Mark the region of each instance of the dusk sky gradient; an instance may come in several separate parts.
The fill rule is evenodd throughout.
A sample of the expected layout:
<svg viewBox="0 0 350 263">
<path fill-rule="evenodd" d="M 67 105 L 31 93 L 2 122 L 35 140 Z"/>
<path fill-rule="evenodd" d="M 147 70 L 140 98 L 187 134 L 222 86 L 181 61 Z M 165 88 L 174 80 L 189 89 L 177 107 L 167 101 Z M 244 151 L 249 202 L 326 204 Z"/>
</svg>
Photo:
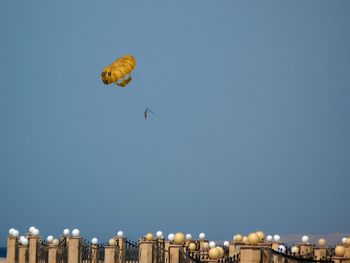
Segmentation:
<svg viewBox="0 0 350 263">
<path fill-rule="evenodd" d="M 349 188 L 350 184 L 350 1 L 249 1 L 215 0 L 89 1 L 33 1 L 0 1 L 0 119 L 0 245 L 4 245 L 8 229 L 15 226 L 23 234 L 32 224 L 40 229 L 44 237 L 50 234 L 58 236 L 64 228 L 79 228 L 86 239 L 96 236 L 103 242 L 122 229 L 132 241 L 148 232 L 189 232 L 195 237 L 203 230 L 209 239 L 230 239 L 237 231 L 244 234 L 261 229 L 270 234 L 350 232 Z M 99 77 L 102 69 L 117 58 L 130 53 L 138 60 L 132 82 L 125 89 L 104 85 Z M 146 106 L 155 112 L 147 121 L 142 118 Z"/>
</svg>

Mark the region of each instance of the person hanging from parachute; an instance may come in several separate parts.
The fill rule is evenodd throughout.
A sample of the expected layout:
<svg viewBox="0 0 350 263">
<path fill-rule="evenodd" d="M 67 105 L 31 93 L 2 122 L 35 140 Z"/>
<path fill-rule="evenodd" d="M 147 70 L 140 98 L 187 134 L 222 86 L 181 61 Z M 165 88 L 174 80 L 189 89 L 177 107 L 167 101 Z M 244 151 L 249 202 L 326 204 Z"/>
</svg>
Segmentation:
<svg viewBox="0 0 350 263">
<path fill-rule="evenodd" d="M 146 108 L 144 112 L 144 117 L 145 121 L 149 116 L 149 112 L 150 113 L 154 114 L 154 112 L 148 108 Z"/>
</svg>

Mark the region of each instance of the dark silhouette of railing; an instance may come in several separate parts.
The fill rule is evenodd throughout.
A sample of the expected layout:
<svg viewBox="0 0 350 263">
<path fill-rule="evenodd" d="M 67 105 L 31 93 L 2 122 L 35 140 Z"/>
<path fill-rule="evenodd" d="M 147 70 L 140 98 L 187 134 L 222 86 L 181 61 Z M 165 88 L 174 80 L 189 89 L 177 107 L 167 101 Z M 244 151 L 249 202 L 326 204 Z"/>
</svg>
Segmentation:
<svg viewBox="0 0 350 263">
<path fill-rule="evenodd" d="M 126 240 L 125 255 L 125 261 L 128 263 L 138 263 L 139 261 L 139 244 L 136 242 L 134 242 Z"/>
</svg>

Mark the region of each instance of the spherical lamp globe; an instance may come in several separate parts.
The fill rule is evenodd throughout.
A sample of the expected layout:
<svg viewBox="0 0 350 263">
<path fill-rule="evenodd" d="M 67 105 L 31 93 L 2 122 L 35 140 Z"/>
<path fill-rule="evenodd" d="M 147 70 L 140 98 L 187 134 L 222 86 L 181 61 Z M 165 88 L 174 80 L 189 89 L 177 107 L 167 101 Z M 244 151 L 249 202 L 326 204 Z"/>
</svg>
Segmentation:
<svg viewBox="0 0 350 263">
<path fill-rule="evenodd" d="M 320 247 L 324 247 L 326 244 L 326 240 L 323 238 L 322 238 L 318 240 L 318 243 Z"/>
<path fill-rule="evenodd" d="M 147 241 L 152 241 L 153 239 L 153 234 L 151 233 L 147 233 L 146 236 L 145 235 Z"/>
<path fill-rule="evenodd" d="M 59 244 L 59 240 L 57 239 L 53 239 L 52 243 L 54 246 L 58 246 Z"/>
<path fill-rule="evenodd" d="M 26 238 L 24 238 L 21 242 L 22 245 L 27 246 L 29 243 L 28 239 Z"/>
<path fill-rule="evenodd" d="M 185 235 L 183 233 L 179 232 L 175 234 L 174 239 L 174 243 L 179 245 L 184 243 L 185 241 Z"/>
<path fill-rule="evenodd" d="M 95 237 L 91 239 L 91 243 L 94 245 L 96 245 L 98 243 L 98 239 Z"/>
<path fill-rule="evenodd" d="M 309 237 L 305 235 L 304 235 L 301 240 L 303 244 L 304 242 L 304 244 L 308 243 L 309 239 Z"/>
<path fill-rule="evenodd" d="M 174 236 L 176 236 L 172 233 L 171 232 L 168 236 L 168 240 L 171 241 L 175 240 L 174 239 Z"/>
<path fill-rule="evenodd" d="M 223 245 L 226 247 L 230 246 L 229 245 L 229 241 L 224 241 Z"/>
<path fill-rule="evenodd" d="M 276 234 L 273 236 L 273 240 L 276 242 L 279 242 L 280 240 L 280 236 Z"/>
<path fill-rule="evenodd" d="M 350 245 L 350 237 L 346 238 L 345 244 L 348 245 Z"/>
<path fill-rule="evenodd" d="M 274 239 L 273 238 L 272 235 L 268 235 L 266 238 L 267 241 L 270 242 Z"/>
<path fill-rule="evenodd" d="M 242 242 L 243 238 L 241 234 L 236 234 L 234 237 L 234 241 L 238 242 Z"/>
<path fill-rule="evenodd" d="M 70 230 L 67 228 L 63 230 L 63 234 L 66 238 L 67 237 L 70 235 Z"/>
<path fill-rule="evenodd" d="M 199 239 L 202 240 L 204 240 L 206 236 L 205 233 L 200 233 L 199 235 Z"/>
<path fill-rule="evenodd" d="M 223 258 L 225 253 L 223 248 L 219 246 L 215 247 L 219 250 L 219 258 Z"/>
<path fill-rule="evenodd" d="M 255 233 L 250 233 L 248 236 L 248 241 L 250 245 L 257 245 L 259 243 L 260 239 L 260 237 Z"/>
<path fill-rule="evenodd" d="M 216 247 L 216 243 L 214 241 L 210 241 L 209 243 L 209 247 L 212 248 Z"/>
<path fill-rule="evenodd" d="M 162 231 L 158 231 L 156 232 L 156 236 L 159 240 L 163 235 Z"/>
<path fill-rule="evenodd" d="M 345 253 L 345 248 L 342 246 L 336 246 L 335 251 L 335 255 L 339 257 L 343 257 Z"/>
<path fill-rule="evenodd" d="M 110 246 L 115 246 L 116 244 L 116 240 L 113 238 L 109 239 L 109 242 L 108 242 Z"/>
<path fill-rule="evenodd" d="M 265 233 L 261 231 L 257 231 L 256 233 L 259 237 L 260 241 L 259 239 L 259 242 L 264 242 L 265 237 Z"/>
<path fill-rule="evenodd" d="M 124 237 L 124 235 L 123 231 L 118 231 L 117 234 L 118 237 Z"/>
<path fill-rule="evenodd" d="M 29 229 L 29 232 L 32 233 L 33 233 L 33 231 L 35 228 L 35 226 L 31 226 Z"/>
<path fill-rule="evenodd" d="M 195 251 L 196 249 L 196 244 L 194 243 L 190 243 L 189 246 L 189 250 L 191 251 Z"/>
<path fill-rule="evenodd" d="M 208 254 L 210 259 L 218 259 L 220 256 L 220 251 L 216 248 L 210 248 Z"/>
<path fill-rule="evenodd" d="M 249 243 L 248 238 L 247 236 L 243 236 L 242 241 L 240 242 L 245 243 Z"/>
<path fill-rule="evenodd" d="M 186 239 L 187 240 L 192 240 L 192 236 L 189 232 L 188 235 L 187 233 L 185 237 Z"/>
<path fill-rule="evenodd" d="M 52 242 L 54 238 L 52 235 L 48 235 L 50 236 L 47 236 L 47 241 L 48 243 L 52 243 Z"/>
<path fill-rule="evenodd" d="M 10 236 L 13 236 L 13 232 L 15 229 L 14 228 L 10 228 L 8 232 Z"/>
<path fill-rule="evenodd" d="M 16 229 L 15 228 L 12 232 L 12 236 L 17 237 L 19 237 L 19 231 Z"/>
<path fill-rule="evenodd" d="M 72 233 L 73 237 L 79 237 L 80 236 L 80 232 L 79 229 L 73 229 Z"/>
</svg>

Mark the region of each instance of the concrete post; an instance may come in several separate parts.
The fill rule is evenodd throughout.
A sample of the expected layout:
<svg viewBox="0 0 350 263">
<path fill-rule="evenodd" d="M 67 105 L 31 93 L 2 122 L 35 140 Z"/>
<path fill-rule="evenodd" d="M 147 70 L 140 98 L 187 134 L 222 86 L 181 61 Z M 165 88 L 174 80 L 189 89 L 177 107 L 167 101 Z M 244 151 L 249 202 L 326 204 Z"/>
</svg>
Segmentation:
<svg viewBox="0 0 350 263">
<path fill-rule="evenodd" d="M 37 236 L 29 235 L 28 239 L 29 241 L 29 263 L 36 263 L 37 261 L 37 255 L 39 239 Z"/>
<path fill-rule="evenodd" d="M 19 263 L 28 263 L 28 246 L 20 245 L 19 246 L 19 254 L 18 259 L 19 257 Z"/>
<path fill-rule="evenodd" d="M 169 263 L 170 258 L 169 251 L 170 243 L 169 241 L 165 241 L 164 246 L 164 250 L 169 252 L 165 252 L 164 259 L 165 263 Z"/>
<path fill-rule="evenodd" d="M 117 246 L 113 245 L 109 245 L 105 247 L 105 258 L 104 263 L 117 263 Z"/>
<path fill-rule="evenodd" d="M 92 244 L 91 247 L 91 263 L 99 263 L 99 246 L 96 244 Z"/>
<path fill-rule="evenodd" d="M 139 248 L 139 252 L 140 254 L 139 259 L 139 263 L 152 263 L 152 257 L 153 241 L 142 241 Z"/>
<path fill-rule="evenodd" d="M 261 261 L 261 251 L 260 246 L 249 245 L 245 245 L 240 247 L 240 263 L 260 263 Z"/>
<path fill-rule="evenodd" d="M 350 263 L 350 258 L 340 257 L 334 256 L 336 257 L 334 257 L 331 259 L 335 262 L 333 263 Z"/>
<path fill-rule="evenodd" d="M 326 258 L 327 252 L 327 248 L 323 247 L 316 247 L 314 251 L 314 254 L 316 258 L 316 260 L 318 260 Z"/>
<path fill-rule="evenodd" d="M 245 243 L 233 241 L 231 241 L 229 245 L 229 257 L 233 257 L 235 255 L 239 253 L 241 245 L 245 245 Z"/>
<path fill-rule="evenodd" d="M 126 247 L 126 238 L 124 237 L 117 237 L 117 242 L 119 249 L 119 254 L 118 263 L 125 263 Z"/>
<path fill-rule="evenodd" d="M 51 244 L 49 245 L 48 258 L 48 263 L 57 263 L 57 255 L 58 247 L 55 245 Z"/>
<path fill-rule="evenodd" d="M 308 254 L 312 253 L 313 246 L 309 244 L 300 244 L 300 247 L 299 252 L 302 257 L 304 257 L 304 255 L 310 255 Z"/>
<path fill-rule="evenodd" d="M 350 245 L 345 244 L 343 245 L 345 249 L 345 252 L 344 257 L 346 258 L 350 258 Z"/>
<path fill-rule="evenodd" d="M 68 263 L 81 263 L 82 260 L 81 255 L 81 237 L 71 237 L 69 238 L 68 251 Z"/>
<path fill-rule="evenodd" d="M 180 248 L 183 246 L 181 245 L 171 244 L 169 247 L 170 259 L 170 263 L 179 263 L 180 255 Z"/>
<path fill-rule="evenodd" d="M 8 237 L 7 246 L 7 263 L 16 263 L 18 260 L 18 241 L 16 237 L 10 236 Z"/>
</svg>

